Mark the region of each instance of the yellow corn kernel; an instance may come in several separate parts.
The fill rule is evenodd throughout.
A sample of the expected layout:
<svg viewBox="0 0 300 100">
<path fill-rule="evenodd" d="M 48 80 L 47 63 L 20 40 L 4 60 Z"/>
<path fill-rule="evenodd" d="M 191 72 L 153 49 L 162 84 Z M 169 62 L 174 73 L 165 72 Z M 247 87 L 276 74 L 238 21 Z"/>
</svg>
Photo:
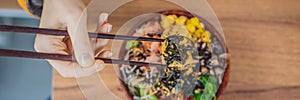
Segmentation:
<svg viewBox="0 0 300 100">
<path fill-rule="evenodd" d="M 199 18 L 194 17 L 190 19 L 189 19 L 187 23 L 187 24 L 191 24 L 195 26 L 199 26 L 200 24 L 199 20 L 197 19 Z"/>
<path fill-rule="evenodd" d="M 201 90 L 199 89 L 197 89 L 193 91 L 197 94 L 200 93 Z"/>
<path fill-rule="evenodd" d="M 175 19 L 178 17 L 175 15 L 170 15 L 166 16 L 161 16 L 161 20 L 162 19 L 160 23 L 164 29 L 166 29 L 172 26 L 175 22 Z"/>
<path fill-rule="evenodd" d="M 167 15 L 173 17 L 175 19 L 179 18 L 176 16 L 178 15 Z"/>
<path fill-rule="evenodd" d="M 195 26 L 199 29 L 204 29 L 205 27 L 205 25 L 204 24 L 200 22 L 201 23 Z"/>
<path fill-rule="evenodd" d="M 170 24 L 174 24 L 174 23 L 177 18 L 177 16 L 175 15 L 168 15 L 166 18 L 169 23 Z"/>
<path fill-rule="evenodd" d="M 186 22 L 188 18 L 184 16 L 180 16 L 180 17 L 176 19 L 176 24 L 181 25 L 185 25 L 185 21 Z"/>
<path fill-rule="evenodd" d="M 209 31 L 205 31 L 201 36 L 202 41 L 208 43 L 212 42 L 211 41 L 210 36 L 210 32 Z"/>
<path fill-rule="evenodd" d="M 202 34 L 204 31 L 203 29 L 198 29 L 194 34 L 195 37 L 200 38 Z"/>
<path fill-rule="evenodd" d="M 202 41 L 206 43 L 210 43 L 211 41 L 209 38 L 205 37 L 206 38 L 202 38 Z"/>
<path fill-rule="evenodd" d="M 196 31 L 196 27 L 192 24 L 187 24 L 186 26 L 187 30 L 191 33 L 194 33 Z"/>
</svg>

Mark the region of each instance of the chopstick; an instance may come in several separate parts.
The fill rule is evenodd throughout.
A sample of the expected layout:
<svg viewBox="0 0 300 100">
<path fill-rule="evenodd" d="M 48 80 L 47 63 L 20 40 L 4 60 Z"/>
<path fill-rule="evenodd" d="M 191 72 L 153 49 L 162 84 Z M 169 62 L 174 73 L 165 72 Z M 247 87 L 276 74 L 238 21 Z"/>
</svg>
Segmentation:
<svg viewBox="0 0 300 100">
<path fill-rule="evenodd" d="M 34 52 L 26 51 L 14 50 L 0 49 L 0 56 L 17 57 L 22 58 L 26 58 L 43 59 L 57 60 L 66 61 L 71 61 L 75 62 L 76 61 L 72 56 L 68 55 L 59 54 L 43 53 Z M 140 62 L 133 61 L 119 60 L 115 59 L 101 58 L 95 58 L 95 60 L 102 60 L 104 63 L 109 64 L 116 64 L 131 65 L 144 66 L 161 67 L 165 65 L 152 63 Z"/>
<path fill-rule="evenodd" d="M 0 26 L 0 31 L 11 32 L 19 32 L 31 34 L 40 34 L 47 35 L 64 36 L 68 36 L 68 32 L 65 30 L 58 30 L 54 29 L 40 28 L 29 27 L 19 26 L 1 25 Z M 124 40 L 129 40 L 144 41 L 161 42 L 165 41 L 163 40 L 165 39 L 150 38 L 144 37 L 126 36 L 122 35 L 118 35 L 102 33 L 95 33 L 89 32 L 89 37 L 92 38 L 100 38 L 107 39 Z"/>
<path fill-rule="evenodd" d="M 69 55 L 57 54 L 46 53 L 32 52 L 26 51 L 14 50 L 0 49 L 0 56 L 16 57 L 25 58 L 44 59 L 58 60 L 65 61 L 71 61 L 76 62 L 76 61 L 73 57 Z M 41 34 L 45 35 L 64 36 L 68 36 L 68 32 L 65 30 L 61 30 L 42 28 L 27 27 L 21 26 L 16 26 L 4 25 L 0 25 L 0 31 L 11 32 L 18 32 L 30 34 Z M 150 38 L 143 37 L 125 36 L 121 35 L 117 35 L 102 33 L 95 33 L 89 32 L 89 37 L 94 38 L 112 39 L 121 40 L 130 40 L 143 41 L 162 42 L 164 41 L 164 39 Z M 118 64 L 129 65 L 148 66 L 153 66 L 160 67 L 165 65 L 159 64 L 150 63 L 142 62 L 130 61 L 114 59 L 102 58 L 95 58 L 95 60 L 101 60 L 105 63 L 110 64 Z"/>
</svg>

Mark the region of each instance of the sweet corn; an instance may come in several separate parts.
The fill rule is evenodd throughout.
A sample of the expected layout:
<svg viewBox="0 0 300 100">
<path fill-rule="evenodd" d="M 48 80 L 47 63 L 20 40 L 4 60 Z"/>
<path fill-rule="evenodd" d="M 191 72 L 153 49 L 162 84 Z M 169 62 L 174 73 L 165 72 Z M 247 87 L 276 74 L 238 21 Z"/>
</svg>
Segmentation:
<svg viewBox="0 0 300 100">
<path fill-rule="evenodd" d="M 173 14 L 175 15 L 167 15 L 173 17 L 175 19 L 179 18 L 176 16 L 178 15 Z"/>
<path fill-rule="evenodd" d="M 195 26 L 199 29 L 204 29 L 205 27 L 205 25 L 203 23 L 199 22 L 201 24 L 199 24 Z"/>
<path fill-rule="evenodd" d="M 202 34 L 204 31 L 203 29 L 198 29 L 194 34 L 195 37 L 200 38 Z"/>
<path fill-rule="evenodd" d="M 194 17 L 190 19 L 189 19 L 187 23 L 187 24 L 191 24 L 195 26 L 199 26 L 200 24 L 199 20 L 197 19 L 199 18 Z"/>
<path fill-rule="evenodd" d="M 187 30 L 191 33 L 194 33 L 196 31 L 196 27 L 192 24 L 187 24 L 186 26 Z"/>
<path fill-rule="evenodd" d="M 166 18 L 169 23 L 170 24 L 174 24 L 174 23 L 177 18 L 177 16 L 175 15 L 168 15 Z"/>
<path fill-rule="evenodd" d="M 159 23 L 163 26 L 162 27 L 166 29 L 173 25 L 175 23 L 175 19 L 178 17 L 175 15 L 170 15 L 166 16 L 162 16 L 162 21 Z"/>
<path fill-rule="evenodd" d="M 184 16 L 180 16 L 180 17 L 176 19 L 176 24 L 181 25 L 185 25 L 185 21 L 186 22 L 188 18 Z"/>
<path fill-rule="evenodd" d="M 200 93 L 201 90 L 199 89 L 197 89 L 193 91 L 197 94 Z"/>
<path fill-rule="evenodd" d="M 210 32 L 209 31 L 205 31 L 201 36 L 202 41 L 206 43 L 210 43 L 211 41 L 210 36 Z"/>
</svg>

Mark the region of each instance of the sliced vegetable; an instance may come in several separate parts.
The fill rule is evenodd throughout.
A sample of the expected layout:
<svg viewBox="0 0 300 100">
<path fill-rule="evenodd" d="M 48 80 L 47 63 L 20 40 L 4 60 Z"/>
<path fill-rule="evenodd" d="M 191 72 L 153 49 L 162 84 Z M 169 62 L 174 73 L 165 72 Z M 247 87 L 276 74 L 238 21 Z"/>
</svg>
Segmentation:
<svg viewBox="0 0 300 100">
<path fill-rule="evenodd" d="M 202 100 L 202 95 L 203 94 L 199 93 L 195 95 L 194 100 Z"/>
<path fill-rule="evenodd" d="M 128 41 L 126 44 L 126 49 L 128 50 L 132 48 L 134 48 L 140 46 L 141 42 L 137 41 Z"/>
<path fill-rule="evenodd" d="M 152 95 L 153 96 L 149 96 L 146 100 L 158 100 L 158 98 L 156 96 Z"/>
<path fill-rule="evenodd" d="M 218 79 L 216 77 L 212 76 L 204 76 L 202 79 L 202 80 L 204 84 L 204 91 L 202 99 L 199 100 L 211 100 L 211 99 L 216 97 L 215 93 L 217 92 Z"/>
</svg>

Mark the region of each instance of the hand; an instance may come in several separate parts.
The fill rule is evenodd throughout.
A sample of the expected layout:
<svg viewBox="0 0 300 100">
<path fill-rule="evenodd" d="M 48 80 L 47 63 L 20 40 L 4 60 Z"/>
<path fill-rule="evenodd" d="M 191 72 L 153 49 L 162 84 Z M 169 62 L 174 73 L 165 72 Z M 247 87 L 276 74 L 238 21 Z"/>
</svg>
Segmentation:
<svg viewBox="0 0 300 100">
<path fill-rule="evenodd" d="M 35 48 L 37 52 L 53 53 L 60 54 L 73 55 L 73 51 L 74 52 L 76 60 L 79 64 L 72 62 L 49 60 L 47 61 L 64 77 L 81 77 L 90 75 L 100 70 L 104 67 L 103 61 L 94 61 L 95 53 L 95 49 L 97 56 L 102 57 L 107 57 L 111 56 L 110 51 L 101 51 L 100 49 L 106 44 L 108 40 L 98 39 L 93 39 L 89 40 L 88 33 L 86 26 L 87 22 L 86 23 L 87 14 L 83 13 L 85 6 L 81 0 L 45 0 L 40 25 L 41 28 L 62 29 L 67 29 L 69 36 L 60 36 L 38 35 L 36 37 L 35 44 Z M 101 14 L 99 17 L 99 27 L 98 32 L 102 32 L 107 33 L 111 31 L 112 25 L 107 23 L 108 14 Z M 80 70 L 76 70 L 76 75 L 74 68 L 81 68 Z M 81 65 L 83 67 L 77 67 Z"/>
</svg>

